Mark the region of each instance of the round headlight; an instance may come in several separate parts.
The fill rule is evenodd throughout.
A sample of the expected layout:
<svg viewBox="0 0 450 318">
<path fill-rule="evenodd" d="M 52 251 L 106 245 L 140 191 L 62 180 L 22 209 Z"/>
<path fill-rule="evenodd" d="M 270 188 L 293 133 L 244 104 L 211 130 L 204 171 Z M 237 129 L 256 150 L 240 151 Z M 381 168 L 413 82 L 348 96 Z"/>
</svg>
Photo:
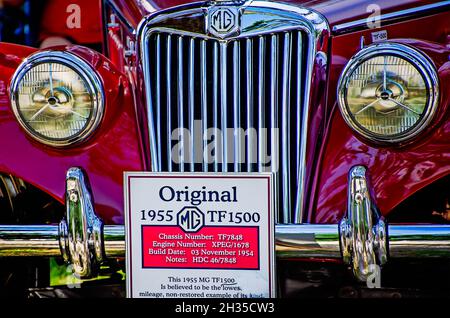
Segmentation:
<svg viewBox="0 0 450 318">
<path fill-rule="evenodd" d="M 395 43 L 383 43 L 364 48 L 351 59 L 345 68 L 340 78 L 338 86 L 338 99 L 341 112 L 348 125 L 364 137 L 374 141 L 391 143 L 404 141 L 415 136 L 425 128 L 432 118 L 436 110 L 438 102 L 438 76 L 432 62 L 421 52 L 406 45 Z"/>
<path fill-rule="evenodd" d="M 11 102 L 14 113 L 20 123 L 33 137 L 41 142 L 54 146 L 66 146 L 83 140 L 89 136 L 99 123 L 103 113 L 103 98 L 100 80 L 91 66 L 78 57 L 67 52 L 53 52 L 41 52 L 31 56 L 21 64 L 13 77 L 11 85 Z"/>
</svg>

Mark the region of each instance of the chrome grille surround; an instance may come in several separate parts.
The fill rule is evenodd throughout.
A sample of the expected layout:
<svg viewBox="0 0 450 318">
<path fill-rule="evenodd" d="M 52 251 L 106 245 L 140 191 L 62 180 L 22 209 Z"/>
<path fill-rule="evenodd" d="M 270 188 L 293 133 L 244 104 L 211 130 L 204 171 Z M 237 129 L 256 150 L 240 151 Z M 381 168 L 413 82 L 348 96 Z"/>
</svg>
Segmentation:
<svg viewBox="0 0 450 318">
<path fill-rule="evenodd" d="M 277 223 L 302 223 L 304 206 L 306 149 L 309 117 L 312 74 L 317 55 L 327 56 L 317 50 L 324 34 L 329 34 L 328 24 L 321 15 L 308 9 L 292 5 L 265 1 L 249 1 L 244 3 L 229 3 L 201 2 L 177 7 L 151 15 L 142 21 L 138 30 L 140 59 L 145 82 L 152 171 L 213 171 L 217 172 L 264 171 L 275 171 L 280 213 Z M 208 119 L 214 128 L 234 128 L 234 138 L 239 128 L 253 128 L 260 132 L 264 128 L 276 128 L 280 130 L 281 139 L 273 129 L 268 138 L 257 137 L 257 145 L 251 145 L 251 137 L 247 141 L 248 148 L 257 147 L 256 160 L 252 158 L 252 151 L 242 153 L 241 141 L 233 142 L 233 154 L 227 154 L 229 139 L 225 133 L 220 140 L 215 139 L 215 145 L 225 151 L 214 154 L 214 163 L 208 164 L 204 159 L 200 167 L 192 163 L 196 147 L 180 150 L 180 165 L 174 167 L 171 150 L 172 142 L 170 134 L 173 128 L 193 128 L 196 112 L 202 115 L 202 133 L 208 129 Z M 218 6 L 237 8 L 239 13 L 239 31 L 220 38 L 209 33 L 207 29 L 209 8 Z M 270 144 L 270 149 L 277 149 L 268 168 L 263 166 L 261 159 L 263 144 Z M 245 157 L 246 166 L 237 163 L 235 159 Z M 254 77 L 267 77 L 255 85 Z M 203 137 L 203 152 L 208 140 Z M 241 80 L 246 73 L 248 77 L 245 84 Z M 234 65 L 227 65 L 232 55 Z M 227 78 L 230 74 L 234 76 L 234 82 Z M 227 164 L 231 155 L 233 164 Z M 191 133 L 191 146 L 195 142 Z M 291 109 L 295 111 L 293 116 L 289 115 Z M 181 130 L 180 139 L 185 139 Z M 164 116 L 171 119 L 165 122 Z M 175 123 L 174 109 L 177 113 Z"/>
</svg>

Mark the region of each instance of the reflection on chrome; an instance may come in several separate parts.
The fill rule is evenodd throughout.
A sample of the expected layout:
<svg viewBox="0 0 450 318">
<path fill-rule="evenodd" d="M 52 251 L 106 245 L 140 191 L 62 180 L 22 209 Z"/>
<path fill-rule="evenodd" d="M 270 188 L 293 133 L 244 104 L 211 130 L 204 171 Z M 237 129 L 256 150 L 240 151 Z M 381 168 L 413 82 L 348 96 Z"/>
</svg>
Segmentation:
<svg viewBox="0 0 450 318">
<path fill-rule="evenodd" d="M 375 265 L 383 265 L 387 260 L 386 226 L 383 219 L 380 216 L 370 197 L 369 186 L 366 173 L 366 168 L 362 166 L 354 166 L 349 173 L 347 216 L 341 222 L 339 227 L 342 251 L 344 262 L 350 264 L 357 279 L 361 281 L 366 281 L 371 272 L 370 269 Z"/>
</svg>

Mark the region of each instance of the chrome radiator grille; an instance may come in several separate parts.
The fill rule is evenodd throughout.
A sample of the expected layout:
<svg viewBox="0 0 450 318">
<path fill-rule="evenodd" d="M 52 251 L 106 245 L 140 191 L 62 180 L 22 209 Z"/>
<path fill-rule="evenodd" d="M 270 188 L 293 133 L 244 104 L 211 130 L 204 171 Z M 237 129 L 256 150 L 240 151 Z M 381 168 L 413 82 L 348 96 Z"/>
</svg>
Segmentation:
<svg viewBox="0 0 450 318">
<path fill-rule="evenodd" d="M 301 162 L 300 156 L 303 92 L 305 88 L 305 54 L 308 42 L 303 31 L 296 30 L 223 41 L 200 36 L 154 31 L 149 36 L 148 58 L 151 99 L 152 127 L 156 141 L 156 153 L 153 162 L 153 171 L 189 171 L 240 172 L 275 171 L 278 193 L 279 222 L 293 221 L 294 210 L 299 209 Z M 221 133 L 215 135 L 212 129 L 218 128 Z"/>
</svg>

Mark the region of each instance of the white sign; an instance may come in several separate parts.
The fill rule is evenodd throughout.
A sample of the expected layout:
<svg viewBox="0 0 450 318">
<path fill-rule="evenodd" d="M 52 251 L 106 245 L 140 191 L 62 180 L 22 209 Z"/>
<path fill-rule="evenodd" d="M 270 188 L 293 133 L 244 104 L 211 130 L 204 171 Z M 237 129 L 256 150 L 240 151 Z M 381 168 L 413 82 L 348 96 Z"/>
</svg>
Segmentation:
<svg viewBox="0 0 450 318">
<path fill-rule="evenodd" d="M 373 43 L 385 41 L 388 39 L 387 30 L 381 30 L 383 31 L 373 32 L 371 33 L 372 37 L 372 41 Z"/>
<path fill-rule="evenodd" d="M 127 285 L 127 297 L 136 298 L 146 297 L 167 298 L 260 298 L 275 297 L 274 225 L 273 192 L 272 175 L 268 173 L 248 174 L 225 174 L 137 173 L 125 173 L 125 190 Z"/>
</svg>

